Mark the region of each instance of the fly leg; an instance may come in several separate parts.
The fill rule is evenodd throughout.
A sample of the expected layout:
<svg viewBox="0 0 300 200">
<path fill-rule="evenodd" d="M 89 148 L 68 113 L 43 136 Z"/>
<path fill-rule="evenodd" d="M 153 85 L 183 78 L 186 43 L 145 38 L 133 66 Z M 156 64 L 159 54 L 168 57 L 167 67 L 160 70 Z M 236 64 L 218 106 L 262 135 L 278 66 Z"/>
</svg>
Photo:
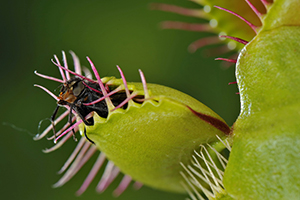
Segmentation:
<svg viewBox="0 0 300 200">
<path fill-rule="evenodd" d="M 55 123 L 54 124 L 55 118 L 59 109 L 59 105 L 58 104 L 54 111 L 52 117 L 51 115 L 51 120 L 50 118 L 51 122 L 54 136 L 54 141 L 56 138 Z"/>
<path fill-rule="evenodd" d="M 70 112 L 68 117 L 68 121 L 71 127 L 72 126 L 73 126 L 72 116 L 72 112 L 73 108 L 74 107 L 70 106 Z M 72 129 L 74 142 L 75 140 L 77 143 L 77 139 L 75 135 L 75 131 L 73 127 Z"/>
<path fill-rule="evenodd" d="M 90 126 L 94 125 L 94 122 L 93 117 L 90 118 L 86 120 L 84 116 L 79 112 L 76 112 L 78 115 L 82 120 L 86 126 Z M 87 136 L 86 132 L 86 128 L 84 125 L 84 136 L 85 136 L 87 140 L 93 144 L 96 144 Z"/>
</svg>

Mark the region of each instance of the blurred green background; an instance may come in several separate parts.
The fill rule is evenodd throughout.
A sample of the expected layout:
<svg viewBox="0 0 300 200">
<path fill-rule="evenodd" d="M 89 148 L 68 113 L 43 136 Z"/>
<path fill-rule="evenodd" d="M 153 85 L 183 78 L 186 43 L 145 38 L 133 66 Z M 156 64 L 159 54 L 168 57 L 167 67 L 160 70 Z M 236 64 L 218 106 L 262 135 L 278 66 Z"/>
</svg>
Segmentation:
<svg viewBox="0 0 300 200">
<path fill-rule="evenodd" d="M 32 71 L 37 70 L 42 73 L 59 77 L 58 69 L 49 61 L 56 53 L 61 59 L 61 50 L 73 50 L 79 57 L 83 65 L 88 66 L 85 56 L 90 56 L 102 76 L 119 76 L 115 66 L 120 65 L 129 81 L 139 81 L 138 69 L 142 69 L 146 76 L 147 81 L 165 85 L 178 89 L 196 98 L 210 107 L 226 120 L 229 125 L 233 124 L 239 112 L 239 96 L 234 93 L 238 92 L 236 85 L 227 85 L 234 80 L 234 67 L 227 69 L 222 68 L 219 61 L 214 61 L 214 57 L 205 56 L 206 49 L 202 49 L 193 54 L 187 52 L 187 46 L 192 42 L 200 38 L 212 34 L 171 30 L 160 30 L 159 23 L 164 20 L 185 21 L 195 23 L 204 21 L 199 19 L 180 16 L 173 14 L 149 10 L 149 4 L 154 0 L 121 0 L 107 1 L 75 0 L 53 1 L 37 0 L 15 1 L 1 1 L 0 11 L 1 19 L 0 55 L 1 71 L 1 130 L 0 151 L 2 156 L 0 166 L 0 199 L 106 199 L 115 199 L 111 194 L 117 183 L 110 186 L 108 190 L 101 194 L 97 194 L 94 189 L 100 177 L 99 175 L 85 193 L 79 197 L 75 196 L 75 192 L 80 186 L 92 166 L 93 161 L 88 163 L 74 178 L 63 187 L 55 189 L 51 187 L 61 176 L 56 174 L 67 158 L 76 144 L 73 140 L 69 140 L 61 149 L 49 154 L 44 154 L 41 150 L 47 147 L 51 147 L 53 143 L 45 139 L 40 141 L 33 141 L 32 137 L 36 134 L 39 121 L 50 117 L 56 105 L 55 101 L 40 89 L 33 87 L 34 82 L 45 86 L 53 91 L 58 87 L 57 83 L 42 79 L 34 75 Z M 180 195 L 159 191 L 146 187 L 136 191 L 131 187 L 117 199 L 122 200 L 130 199 L 139 200 L 147 200 L 184 199 L 187 195 Z M 169 3 L 194 8 L 201 8 L 192 2 L 179 0 L 162 0 L 158 2 Z M 68 54 L 69 64 L 71 64 L 70 55 Z"/>
</svg>

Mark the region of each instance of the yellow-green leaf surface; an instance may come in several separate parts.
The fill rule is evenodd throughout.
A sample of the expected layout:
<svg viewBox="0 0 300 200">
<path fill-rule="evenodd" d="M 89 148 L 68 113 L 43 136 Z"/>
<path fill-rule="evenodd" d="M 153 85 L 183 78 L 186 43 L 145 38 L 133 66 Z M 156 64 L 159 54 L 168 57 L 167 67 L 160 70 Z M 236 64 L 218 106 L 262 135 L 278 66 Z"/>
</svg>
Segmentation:
<svg viewBox="0 0 300 200">
<path fill-rule="evenodd" d="M 107 119 L 94 116 L 95 121 L 95 125 L 87 128 L 88 137 L 94 141 L 99 149 L 125 173 L 129 175 L 134 179 L 152 187 L 175 192 L 185 192 L 180 183 L 183 179 L 179 172 L 183 170 L 180 162 L 186 165 L 190 163 L 191 156 L 195 150 L 199 149 L 199 144 L 210 143 L 217 141 L 216 135 L 223 136 L 225 135 L 223 128 L 225 128 L 228 134 L 229 128 L 221 118 L 211 110 L 204 105 L 193 98 L 176 90 L 163 86 L 152 84 L 147 84 L 150 94 L 150 99 L 141 104 L 134 102 L 130 102 L 126 110 L 118 109 L 110 113 Z M 223 125 L 217 128 L 208 122 L 202 119 L 194 113 L 200 113 Z M 136 91 L 143 90 L 141 83 L 129 83 L 129 87 Z"/>
<path fill-rule="evenodd" d="M 229 195 L 237 199 L 299 199 L 300 195 L 300 99 L 299 91 L 300 85 L 300 31 L 299 22 L 300 2 L 295 0 L 289 1 L 282 1 L 276 0 L 265 19 L 263 28 L 258 34 L 242 51 L 239 57 L 237 65 L 236 74 L 241 97 L 241 112 L 239 117 L 233 127 L 234 139 L 233 145 L 228 164 L 225 171 L 224 180 L 225 188 Z"/>
</svg>

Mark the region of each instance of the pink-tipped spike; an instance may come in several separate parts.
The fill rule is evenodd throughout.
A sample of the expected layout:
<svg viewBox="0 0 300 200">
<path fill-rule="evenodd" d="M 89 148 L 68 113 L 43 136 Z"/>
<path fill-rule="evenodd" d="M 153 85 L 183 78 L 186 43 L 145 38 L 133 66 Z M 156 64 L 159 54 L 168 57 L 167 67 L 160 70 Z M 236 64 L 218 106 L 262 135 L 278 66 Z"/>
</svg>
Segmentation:
<svg viewBox="0 0 300 200">
<path fill-rule="evenodd" d="M 56 136 L 54 135 L 46 139 L 51 140 L 55 139 L 55 137 L 59 135 L 71 125 L 68 123 L 66 123 L 63 128 L 61 128 L 57 133 L 56 131 Z M 76 116 L 75 115 L 72 119 L 72 123 L 73 122 L 76 120 Z"/>
<path fill-rule="evenodd" d="M 83 136 L 78 143 L 76 147 L 72 153 L 69 157 L 67 161 L 66 161 L 62 167 L 58 172 L 58 174 L 60 174 L 64 172 L 70 165 L 75 158 L 78 153 L 81 149 L 84 144 L 86 143 L 86 140 Z"/>
<path fill-rule="evenodd" d="M 270 3 L 266 0 L 261 0 L 261 1 L 266 8 L 267 8 L 267 7 Z"/>
<path fill-rule="evenodd" d="M 88 106 L 95 104 L 102 101 L 107 98 L 108 98 L 112 95 L 122 90 L 120 88 L 116 88 L 116 89 L 109 93 L 107 95 L 100 98 L 92 102 L 88 103 L 83 103 L 83 105 Z"/>
<path fill-rule="evenodd" d="M 41 74 L 36 71 L 34 71 L 35 74 L 43 78 L 54 81 L 61 83 L 64 83 L 64 81 L 56 78 Z"/>
<path fill-rule="evenodd" d="M 63 176 L 58 182 L 53 185 L 54 188 L 59 187 L 63 185 L 71 179 L 76 173 L 80 168 L 79 164 L 83 162 L 81 161 L 84 159 L 86 160 L 87 151 L 93 147 L 93 145 L 91 148 L 91 143 L 87 141 L 85 141 L 85 142 L 79 153 L 76 157 L 72 164 Z M 97 149 L 96 147 L 93 148 Z"/>
<path fill-rule="evenodd" d="M 128 187 L 130 183 L 132 180 L 132 178 L 130 176 L 126 175 L 125 175 L 117 188 L 114 190 L 113 195 L 116 197 L 120 196 Z"/>
<path fill-rule="evenodd" d="M 53 61 L 55 60 L 51 60 L 55 65 L 64 70 L 69 72 L 70 73 L 83 79 L 93 83 L 95 83 L 97 82 L 93 80 L 81 75 L 81 74 L 76 73 L 58 64 Z"/>
<path fill-rule="evenodd" d="M 96 188 L 97 192 L 102 192 L 110 185 L 112 181 L 116 178 L 120 171 L 119 168 L 116 167 L 113 162 L 109 161 L 108 162 L 106 166 L 105 170 Z"/>
<path fill-rule="evenodd" d="M 133 186 L 135 190 L 136 189 L 137 190 L 141 188 L 143 185 L 142 183 L 136 181 Z"/>
<path fill-rule="evenodd" d="M 87 188 L 95 177 L 97 173 L 100 169 L 104 162 L 106 158 L 104 153 L 101 152 L 98 157 L 97 160 L 94 165 L 87 177 L 82 185 L 76 193 L 76 195 L 80 195 L 84 192 L 85 192 Z"/>
<path fill-rule="evenodd" d="M 47 89 L 44 87 L 37 84 L 34 84 L 34 86 L 40 88 L 46 92 L 51 96 L 57 101 L 59 100 L 58 97 L 51 92 Z"/>
<path fill-rule="evenodd" d="M 235 82 L 229 82 L 228 85 L 235 84 L 237 84 L 237 81 L 233 81 Z"/>
<path fill-rule="evenodd" d="M 124 74 L 120 67 L 117 65 L 117 68 L 119 71 L 123 82 L 126 94 L 127 97 L 131 96 L 130 95 L 129 88 L 128 90 L 127 82 L 125 78 Z"/>
<path fill-rule="evenodd" d="M 144 99 L 146 99 L 150 98 L 149 92 L 147 88 L 147 85 L 146 80 L 144 74 L 140 68 L 139 71 L 141 79 L 143 85 L 144 93 Z"/>
<path fill-rule="evenodd" d="M 240 38 L 229 36 L 226 35 L 222 35 L 218 37 L 222 38 L 226 38 L 234 40 L 240 43 L 245 45 L 248 44 L 248 41 L 246 41 Z"/>
<path fill-rule="evenodd" d="M 80 60 L 79 59 L 73 51 L 69 51 L 72 56 L 74 65 L 74 69 L 76 73 L 81 75 L 82 70 L 81 69 Z"/>
<path fill-rule="evenodd" d="M 62 78 L 64 81 L 65 83 L 67 80 L 64 72 L 60 67 L 59 69 L 60 73 L 62 77 Z M 57 65 L 61 66 L 60 62 L 57 56 L 55 54 L 54 57 L 56 61 Z M 52 58 L 51 60 L 53 60 Z"/>
<path fill-rule="evenodd" d="M 217 58 L 214 60 L 228 61 L 226 62 L 235 63 L 238 61 L 235 59 L 221 58 Z"/>
<path fill-rule="evenodd" d="M 128 97 L 121 103 L 112 110 L 113 111 L 117 109 L 122 107 L 132 99 L 138 95 L 134 93 L 133 93 Z"/>
<path fill-rule="evenodd" d="M 87 57 L 87 59 L 89 62 L 96 78 L 103 94 L 105 96 L 107 96 L 107 92 L 104 86 L 99 74 L 96 69 L 93 63 L 89 57 Z M 106 103 L 108 108 L 108 110 L 112 110 L 114 107 L 114 106 L 111 101 L 109 97 L 105 98 Z"/>
<path fill-rule="evenodd" d="M 93 78 L 91 73 L 89 69 L 85 67 L 83 67 L 82 70 L 84 72 L 84 76 L 91 79 Z"/>
<path fill-rule="evenodd" d="M 255 33 L 257 34 L 257 27 L 247 20 L 241 16 L 234 12 L 224 8 L 218 6 L 214 6 L 214 7 L 219 9 L 222 10 L 223 10 L 227 12 L 236 16 L 248 24 Z"/>
<path fill-rule="evenodd" d="M 102 94 L 102 92 L 93 88 L 88 85 L 83 81 L 82 83 L 87 87 L 92 90 L 98 93 Z"/>
<path fill-rule="evenodd" d="M 208 37 L 202 38 L 190 44 L 188 48 L 189 52 L 193 53 L 200 48 L 205 46 L 208 45 L 217 44 L 221 42 L 221 41 L 218 36 L 211 36 L 213 37 Z"/>
<path fill-rule="evenodd" d="M 71 132 L 68 133 L 65 137 L 52 147 L 48 149 L 43 150 L 44 153 L 49 153 L 54 151 L 61 147 L 73 134 L 72 130 Z M 73 130 L 75 130 L 75 132 L 79 130 L 78 129 L 77 127 Z"/>
<path fill-rule="evenodd" d="M 161 22 L 160 26 L 164 29 L 171 29 L 184 30 L 188 31 L 203 32 L 211 32 L 213 31 L 212 27 L 208 24 L 193 24 L 181 22 L 169 21 L 163 21 L 165 22 Z"/>
<path fill-rule="evenodd" d="M 261 21 L 262 12 L 261 14 L 257 9 L 249 0 L 245 0 L 246 2 L 249 6 L 254 12 L 258 17 Z"/>
<path fill-rule="evenodd" d="M 90 144 L 89 145 L 90 147 L 86 153 L 82 158 L 77 161 L 76 160 L 74 161 L 75 165 L 74 169 L 73 167 L 73 172 L 71 177 L 69 178 L 72 178 L 86 163 L 95 153 L 95 152 L 99 151 L 95 145 L 91 145 L 91 143 L 87 141 L 85 142 Z"/>
<path fill-rule="evenodd" d="M 197 17 L 206 19 L 207 17 L 206 13 L 202 10 L 198 9 L 190 9 L 177 6 L 168 4 L 158 3 L 154 3 L 150 4 L 150 9 L 154 10 L 158 10 L 168 12 L 179 14 L 185 16 Z"/>
<path fill-rule="evenodd" d="M 63 136 L 69 132 L 73 130 L 71 129 L 75 129 L 75 127 L 77 127 L 81 122 L 82 124 L 82 120 L 80 120 L 71 126 L 61 134 L 59 136 L 58 135 L 54 141 L 54 143 L 58 143 L 56 142 Z"/>
<path fill-rule="evenodd" d="M 64 67 L 68 69 L 68 66 L 65 52 L 63 50 L 62 52 L 63 59 L 64 65 Z M 70 79 L 70 75 L 68 71 L 64 72 L 66 73 L 66 77 L 68 81 Z"/>
</svg>

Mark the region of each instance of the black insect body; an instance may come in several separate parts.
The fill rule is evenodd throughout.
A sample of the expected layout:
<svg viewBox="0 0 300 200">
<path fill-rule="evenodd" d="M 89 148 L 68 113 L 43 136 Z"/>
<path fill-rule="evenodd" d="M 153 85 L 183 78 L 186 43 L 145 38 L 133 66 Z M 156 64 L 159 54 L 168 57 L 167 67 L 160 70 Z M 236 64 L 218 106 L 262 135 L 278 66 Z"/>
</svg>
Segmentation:
<svg viewBox="0 0 300 200">
<path fill-rule="evenodd" d="M 84 105 L 84 103 L 90 103 L 102 97 L 103 97 L 99 84 L 95 82 L 86 81 L 78 77 L 72 77 L 67 82 L 63 84 L 59 96 L 59 101 L 57 102 L 57 106 L 51 118 L 52 126 L 53 124 L 54 136 L 55 134 L 55 129 L 54 120 L 60 106 L 68 105 L 70 107 L 70 111 L 68 121 L 71 125 L 73 124 L 72 119 L 72 111 L 74 110 L 82 120 L 86 126 L 90 126 L 94 125 L 94 121 L 92 117 L 85 119 L 88 114 L 94 111 L 101 117 L 106 118 L 108 115 L 108 109 L 105 101 L 104 100 L 94 104 L 90 105 Z M 118 105 L 126 99 L 126 95 L 124 91 L 110 96 L 112 103 L 116 106 Z M 86 130 L 84 130 L 85 137 L 92 143 L 95 143 L 86 136 Z M 75 134 L 74 128 L 73 133 Z"/>
</svg>

